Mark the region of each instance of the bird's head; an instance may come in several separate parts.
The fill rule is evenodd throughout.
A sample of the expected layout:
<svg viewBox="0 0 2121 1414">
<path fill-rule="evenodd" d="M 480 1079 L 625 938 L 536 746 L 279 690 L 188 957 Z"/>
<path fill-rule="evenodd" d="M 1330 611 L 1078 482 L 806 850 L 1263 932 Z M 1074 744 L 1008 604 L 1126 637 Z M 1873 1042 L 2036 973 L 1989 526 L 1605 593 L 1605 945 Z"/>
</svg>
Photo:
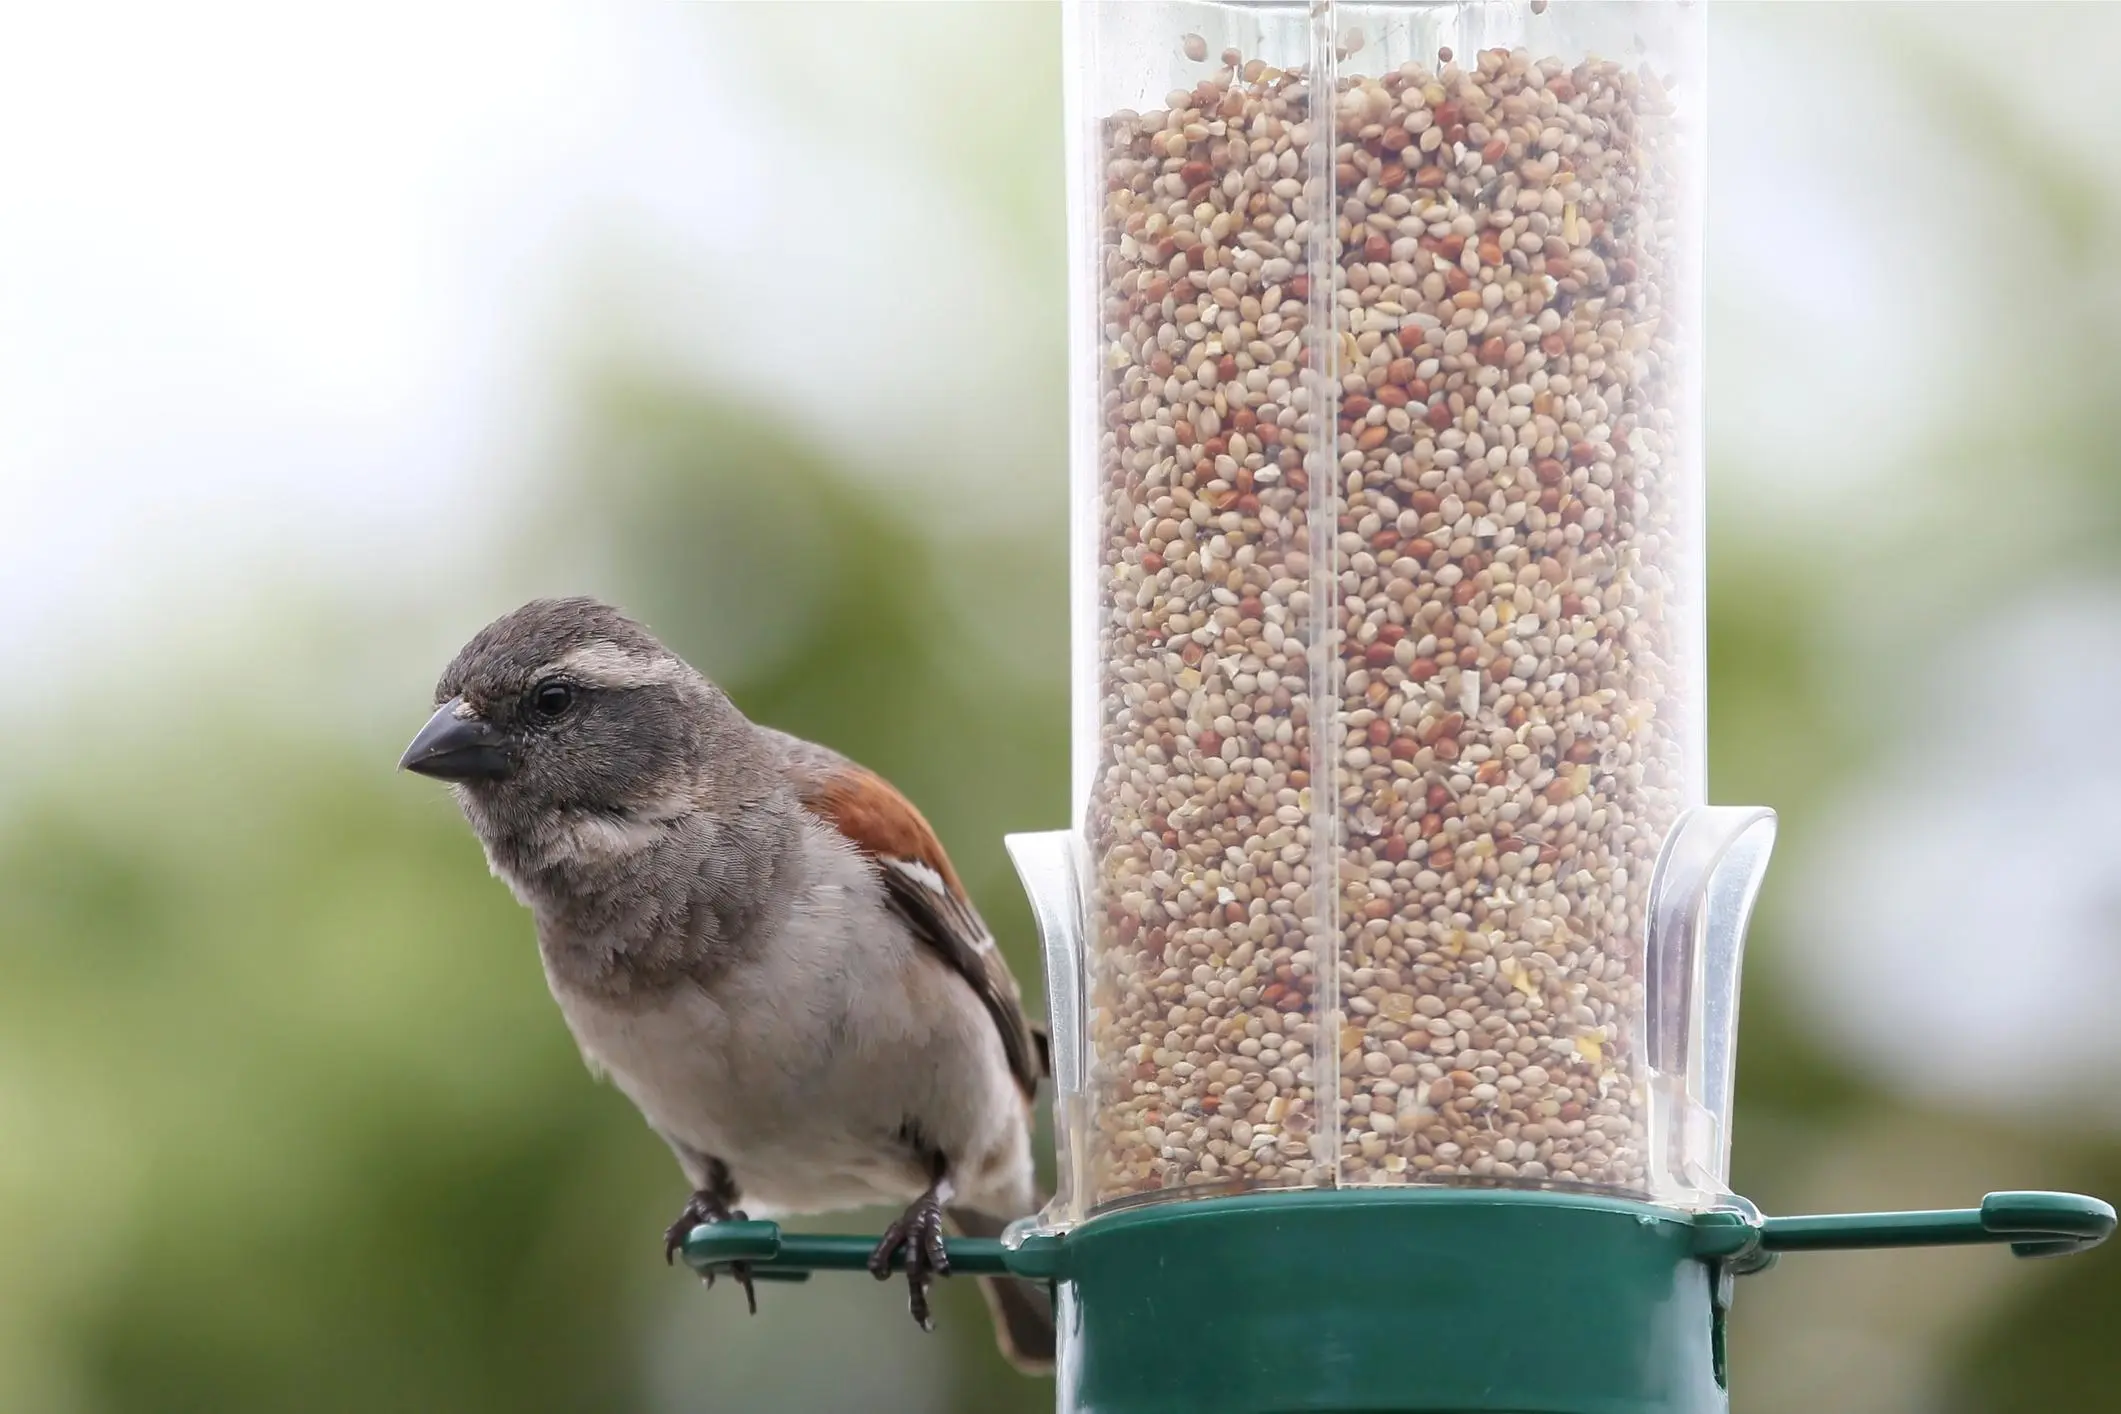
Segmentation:
<svg viewBox="0 0 2121 1414">
<path fill-rule="evenodd" d="M 643 627 L 608 605 L 588 598 L 535 599 L 478 631 L 443 673 L 435 691 L 436 711 L 401 757 L 400 768 L 454 783 L 463 806 L 483 833 L 521 833 L 543 828 L 557 817 L 588 816 L 622 821 L 667 812 L 685 795 L 726 699 Z"/>
</svg>

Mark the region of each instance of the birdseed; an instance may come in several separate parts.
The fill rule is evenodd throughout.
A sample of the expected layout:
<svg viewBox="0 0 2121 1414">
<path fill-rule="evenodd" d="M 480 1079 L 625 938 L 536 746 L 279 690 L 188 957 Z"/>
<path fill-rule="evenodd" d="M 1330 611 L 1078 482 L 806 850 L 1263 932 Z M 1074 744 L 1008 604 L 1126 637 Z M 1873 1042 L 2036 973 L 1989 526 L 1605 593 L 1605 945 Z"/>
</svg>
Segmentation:
<svg viewBox="0 0 2121 1414">
<path fill-rule="evenodd" d="M 1690 794 L 1698 654 L 1687 481 L 1686 252 L 1676 203 L 1686 194 L 1671 97 L 1647 70 L 1495 51 L 1336 82 L 1330 131 L 1316 129 L 1306 74 L 1235 59 L 1158 110 L 1104 120 L 1097 631 L 1099 752 L 1088 822 L 1096 899 L 1090 965 L 1092 1207 L 1167 1191 L 1411 1182 L 1495 1183 L 1647 1192 L 1641 936 L 1655 853 Z"/>
</svg>

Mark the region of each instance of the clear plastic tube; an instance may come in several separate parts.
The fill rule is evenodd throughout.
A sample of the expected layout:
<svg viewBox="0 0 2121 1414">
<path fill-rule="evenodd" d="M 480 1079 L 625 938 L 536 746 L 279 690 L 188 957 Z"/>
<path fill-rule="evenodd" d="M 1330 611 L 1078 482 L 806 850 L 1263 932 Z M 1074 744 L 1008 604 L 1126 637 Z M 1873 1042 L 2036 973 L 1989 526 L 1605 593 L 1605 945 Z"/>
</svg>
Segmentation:
<svg viewBox="0 0 2121 1414">
<path fill-rule="evenodd" d="M 1145 4 L 1084 1 L 1068 8 L 1077 620 L 1076 779 L 1085 899 L 1079 1209 L 1233 1189 L 1418 1182 L 1531 1184 L 1653 1196 L 1644 953 L 1652 874 L 1666 837 L 1703 798 L 1699 405 L 1701 10 L 1674 4 Z"/>
</svg>

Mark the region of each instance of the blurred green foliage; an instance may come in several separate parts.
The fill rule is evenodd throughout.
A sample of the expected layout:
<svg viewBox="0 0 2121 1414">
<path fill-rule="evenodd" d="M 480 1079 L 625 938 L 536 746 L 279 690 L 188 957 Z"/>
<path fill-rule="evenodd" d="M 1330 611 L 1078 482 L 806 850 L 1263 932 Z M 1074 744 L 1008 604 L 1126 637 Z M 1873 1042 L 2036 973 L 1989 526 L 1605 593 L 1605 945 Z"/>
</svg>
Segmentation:
<svg viewBox="0 0 2121 1414">
<path fill-rule="evenodd" d="M 850 1281 L 766 1290 L 755 1322 L 730 1290 L 705 1291 L 657 1261 L 660 1230 L 682 1195 L 674 1165 L 621 1097 L 589 1080 L 544 992 L 526 919 L 495 880 L 442 792 L 391 773 L 394 741 L 303 722 L 299 683 L 263 699 L 237 691 L 125 718 L 139 682 L 40 730 L 24 789 L 0 800 L 0 1409 L 59 1414 L 306 1410 L 1049 1409 L 1051 1389 L 1000 1366 L 974 1292 L 950 1288 L 933 1341 L 912 1331 L 898 1291 Z M 556 543 L 762 720 L 836 746 L 897 780 L 934 821 L 1034 998 L 1040 988 L 1028 914 L 1001 850 L 1004 832 L 1065 824 L 1069 807 L 1057 128 L 1050 11 L 920 11 L 894 59 L 964 79 L 935 110 L 909 116 L 984 232 L 1038 272 L 1022 338 L 1052 352 L 1053 387 L 1021 416 L 1055 432 L 1043 464 L 1006 471 L 1033 501 L 1003 522 L 939 528 L 901 488 L 922 481 L 916 459 L 859 467 L 788 414 L 623 358 L 584 376 L 577 430 L 523 551 L 529 561 Z M 2066 355 L 1999 372 L 2013 417 L 1944 416 L 1920 473 L 1953 489 L 1869 557 L 1823 558 L 1719 520 L 1712 530 L 1711 706 L 1715 797 L 1777 806 L 1789 856 L 1891 743 L 1892 720 L 1860 709 L 1832 652 L 1852 604 L 1874 607 L 1906 653 L 1935 638 L 1940 612 L 1874 596 L 1876 564 L 1909 565 L 1943 604 L 1979 600 L 1990 553 L 2036 573 L 2112 565 L 2121 553 L 2121 497 L 2107 407 L 2121 368 L 2111 317 L 2116 228 L 2106 191 L 2020 129 L 2017 108 L 1942 51 L 1909 54 L 1914 93 L 2096 295 L 2053 330 Z M 1763 1205 L 1970 1200 L 1958 1182 L 2121 1191 L 2121 1148 L 2111 1131 L 2003 1130 L 1972 1115 L 1908 1109 L 1816 1046 L 1772 978 L 1792 918 L 1771 874 L 1746 999 L 1736 1182 Z M 2105 1407 L 2121 1381 L 2121 1262 L 2105 1254 L 2016 1273 L 1961 1321 L 1928 1409 L 1955 1414 Z M 1789 1292 L 1812 1291 L 1797 1259 L 1741 1288 L 1732 1359 L 1738 1410 L 1792 1360 Z M 1981 1269 L 1920 1253 L 1863 1257 L 1905 1300 Z M 747 14 L 765 47 L 799 43 L 787 12 Z M 846 127 L 842 84 L 790 119 Z M 2037 471 L 2012 498 L 1980 494 L 2001 465 Z M 403 731 L 417 726 L 429 680 L 403 682 Z"/>
</svg>

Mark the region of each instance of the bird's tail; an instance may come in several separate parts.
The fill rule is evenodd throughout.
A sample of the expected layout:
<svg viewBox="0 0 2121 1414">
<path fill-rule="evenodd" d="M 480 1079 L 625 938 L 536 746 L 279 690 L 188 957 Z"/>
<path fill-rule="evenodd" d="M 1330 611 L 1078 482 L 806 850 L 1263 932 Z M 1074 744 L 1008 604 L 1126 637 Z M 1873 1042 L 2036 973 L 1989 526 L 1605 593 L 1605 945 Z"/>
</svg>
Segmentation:
<svg viewBox="0 0 2121 1414">
<path fill-rule="evenodd" d="M 1053 1371 L 1056 1351 L 1055 1317 L 1048 1285 L 1011 1277 L 982 1277 L 978 1281 L 994 1322 L 998 1344 L 1013 1367 L 1026 1374 L 1049 1374 Z M 948 1211 L 950 1223 L 965 1237 L 999 1238 L 1007 1224 L 983 1212 L 960 1207 Z"/>
</svg>

